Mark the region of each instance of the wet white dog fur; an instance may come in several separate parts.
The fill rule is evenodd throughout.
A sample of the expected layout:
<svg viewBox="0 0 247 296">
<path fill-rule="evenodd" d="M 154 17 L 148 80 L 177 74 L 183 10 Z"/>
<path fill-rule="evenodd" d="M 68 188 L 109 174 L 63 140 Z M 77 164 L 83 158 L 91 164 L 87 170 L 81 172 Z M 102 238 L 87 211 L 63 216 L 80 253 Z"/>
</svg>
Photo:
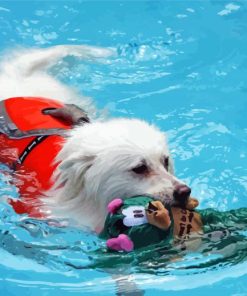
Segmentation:
<svg viewBox="0 0 247 296">
<path fill-rule="evenodd" d="M 69 133 L 64 145 L 56 160 L 59 164 L 54 174 L 55 184 L 51 190 L 45 193 L 43 209 L 50 218 L 67 218 L 72 220 L 78 225 L 83 226 L 95 231 L 100 231 L 103 226 L 108 202 L 115 198 L 127 198 L 131 196 L 145 193 L 157 195 L 160 199 L 168 198 L 172 199 L 174 187 L 182 182 L 173 175 L 173 164 L 166 141 L 165 134 L 156 127 L 138 119 L 120 118 L 122 119 L 110 119 L 102 122 L 96 120 L 89 124 L 77 127 Z M 85 46 L 57 46 L 46 49 L 20 49 L 3 56 L 1 63 L 0 88 L 0 95 L 2 99 L 14 96 L 40 96 L 57 99 L 66 102 L 79 102 L 82 107 L 89 111 L 89 118 L 93 109 L 90 102 L 75 90 L 63 84 L 46 71 L 69 54 L 81 59 L 88 59 L 96 62 L 107 58 L 114 54 L 114 50 Z M 133 169 L 144 164 L 149 169 L 145 174 L 135 173 Z M 165 165 L 165 160 L 169 156 L 168 166 Z"/>
</svg>

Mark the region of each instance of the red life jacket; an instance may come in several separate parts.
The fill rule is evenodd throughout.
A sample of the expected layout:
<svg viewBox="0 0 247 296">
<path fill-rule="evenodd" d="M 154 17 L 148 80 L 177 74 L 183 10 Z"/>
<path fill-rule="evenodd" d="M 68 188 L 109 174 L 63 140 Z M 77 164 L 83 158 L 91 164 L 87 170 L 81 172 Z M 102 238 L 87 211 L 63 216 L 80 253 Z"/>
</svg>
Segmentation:
<svg viewBox="0 0 247 296">
<path fill-rule="evenodd" d="M 19 192 L 21 197 L 19 200 L 10 200 L 11 204 L 17 213 L 26 213 L 33 217 L 42 218 L 42 214 L 39 208 L 40 202 L 38 198 L 42 192 L 48 189 L 52 186 L 51 178 L 55 168 L 54 160 L 61 148 L 64 140 L 64 132 L 72 127 L 67 123 L 48 115 L 43 114 L 41 110 L 52 108 L 59 108 L 65 105 L 55 100 L 36 97 L 16 97 L 0 101 L 0 163 L 4 163 L 13 168 L 14 172 L 15 185 L 19 188 Z"/>
</svg>

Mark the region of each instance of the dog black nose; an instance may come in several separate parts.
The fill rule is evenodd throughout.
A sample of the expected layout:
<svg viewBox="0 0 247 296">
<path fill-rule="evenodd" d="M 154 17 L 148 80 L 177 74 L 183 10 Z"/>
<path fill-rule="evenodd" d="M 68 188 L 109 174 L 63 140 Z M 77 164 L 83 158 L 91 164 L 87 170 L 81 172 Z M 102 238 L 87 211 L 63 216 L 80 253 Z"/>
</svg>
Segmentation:
<svg viewBox="0 0 247 296">
<path fill-rule="evenodd" d="M 188 200 L 186 199 L 190 196 L 191 192 L 191 188 L 183 184 L 179 184 L 181 185 L 176 185 L 174 191 L 173 195 L 175 200 L 182 201 Z"/>
</svg>

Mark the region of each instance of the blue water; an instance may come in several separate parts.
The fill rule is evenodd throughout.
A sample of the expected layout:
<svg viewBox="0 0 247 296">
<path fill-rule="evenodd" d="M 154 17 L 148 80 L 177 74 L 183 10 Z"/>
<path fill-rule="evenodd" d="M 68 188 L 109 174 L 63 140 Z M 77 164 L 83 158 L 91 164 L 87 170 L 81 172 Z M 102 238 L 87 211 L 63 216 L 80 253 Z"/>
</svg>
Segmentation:
<svg viewBox="0 0 247 296">
<path fill-rule="evenodd" d="M 117 48 L 118 55 L 105 64 L 76 63 L 73 68 L 58 72 L 54 72 L 60 79 L 80 89 L 85 94 L 94 98 L 99 109 L 107 108 L 110 116 L 138 117 L 154 123 L 167 133 L 176 166 L 176 175 L 191 185 L 193 195 L 200 200 L 200 208 L 212 207 L 222 211 L 247 206 L 247 125 L 246 121 L 247 101 L 247 3 L 243 1 L 135 1 L 87 1 L 0 1 L 0 49 L 4 50 L 18 46 L 28 47 L 32 46 L 45 47 L 60 44 L 86 44 Z M 219 248 L 216 243 L 210 245 L 209 251 L 202 250 L 195 253 L 184 254 L 175 262 L 165 255 L 158 257 L 149 252 L 124 255 L 118 254 L 114 255 L 105 253 L 104 243 L 91 234 L 84 233 L 75 228 L 59 228 L 49 226 L 44 222 L 26 219 L 15 214 L 3 201 L 0 205 L 0 295 L 117 295 L 185 295 L 247 295 L 247 244 L 236 237 L 226 240 L 225 247 Z M 1 166 L 0 183 L 0 197 L 17 196 L 16 189 L 9 183 L 5 168 Z"/>
</svg>

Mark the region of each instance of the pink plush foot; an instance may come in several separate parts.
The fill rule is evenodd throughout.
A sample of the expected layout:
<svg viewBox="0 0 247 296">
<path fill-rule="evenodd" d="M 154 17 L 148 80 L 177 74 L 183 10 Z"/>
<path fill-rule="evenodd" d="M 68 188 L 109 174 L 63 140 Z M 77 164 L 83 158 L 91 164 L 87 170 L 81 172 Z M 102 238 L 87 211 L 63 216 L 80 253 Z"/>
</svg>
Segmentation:
<svg viewBox="0 0 247 296">
<path fill-rule="evenodd" d="M 133 242 L 131 240 L 128 236 L 124 234 L 120 234 L 117 238 L 108 239 L 106 243 L 107 247 L 110 249 L 117 251 L 125 251 L 129 252 L 133 250 L 134 246 Z"/>
<path fill-rule="evenodd" d="M 107 209 L 109 213 L 114 214 L 123 203 L 122 199 L 118 198 L 117 198 L 113 200 L 108 204 Z"/>
</svg>

